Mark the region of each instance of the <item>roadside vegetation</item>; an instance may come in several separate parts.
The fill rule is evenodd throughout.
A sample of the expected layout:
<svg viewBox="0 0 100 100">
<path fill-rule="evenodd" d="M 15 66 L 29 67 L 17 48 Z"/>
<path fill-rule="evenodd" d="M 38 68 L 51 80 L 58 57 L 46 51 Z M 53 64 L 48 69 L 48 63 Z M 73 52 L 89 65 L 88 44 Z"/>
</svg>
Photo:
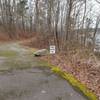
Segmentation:
<svg viewBox="0 0 100 100">
<path fill-rule="evenodd" d="M 2 46 L 2 42 L 6 42 L 11 41 L 15 42 L 20 40 L 22 45 L 31 47 L 32 48 L 37 48 L 29 50 L 32 51 L 40 49 L 48 49 L 49 51 L 49 46 L 51 45 L 55 45 L 56 47 L 56 54 L 54 55 L 49 55 L 42 58 L 43 59 L 48 60 L 49 57 L 49 62 L 57 66 L 59 66 L 68 73 L 73 75 L 76 79 L 87 86 L 90 91 L 94 93 L 98 96 L 100 100 L 100 38 L 98 39 L 100 31 L 100 10 L 99 12 L 100 3 L 98 0 L 94 0 L 93 2 L 90 0 L 0 0 L 0 38 L 1 44 Z M 3 65 L 3 61 L 2 59 L 5 59 L 5 63 L 4 68 L 7 69 L 11 68 L 12 70 L 12 66 L 18 67 L 22 69 L 28 67 L 28 65 L 32 66 L 32 60 L 27 61 L 32 57 L 29 53 L 25 58 L 24 54 L 20 55 L 20 52 L 22 52 L 26 53 L 26 51 L 18 51 L 21 49 L 17 46 L 17 50 L 12 49 L 15 51 L 8 50 L 9 47 L 7 48 L 3 50 L 1 46 L 0 49 L 1 47 L 0 54 L 0 58 Z M 20 56 L 20 58 L 22 59 L 18 59 L 17 56 Z M 97 9 L 99 10 L 95 10 L 95 5 Z M 2 67 L 0 64 L 0 69 L 2 69 Z M 5 66 L 7 66 L 8 64 L 9 68 Z M 24 59 L 26 58 L 27 60 Z"/>
<path fill-rule="evenodd" d="M 12 57 L 17 55 L 17 53 L 13 51 L 0 51 L 0 56 L 7 57 Z"/>
<path fill-rule="evenodd" d="M 19 44 L 17 43 L 6 43 L 1 45 L 0 46 L 0 73 L 7 72 L 9 72 L 16 69 L 22 69 L 20 70 L 24 69 L 31 68 L 38 65 L 38 63 L 39 63 L 37 59 L 34 58 L 30 49 L 27 49 L 23 47 L 19 46 Z M 36 59 L 36 63 L 35 61 Z"/>
</svg>

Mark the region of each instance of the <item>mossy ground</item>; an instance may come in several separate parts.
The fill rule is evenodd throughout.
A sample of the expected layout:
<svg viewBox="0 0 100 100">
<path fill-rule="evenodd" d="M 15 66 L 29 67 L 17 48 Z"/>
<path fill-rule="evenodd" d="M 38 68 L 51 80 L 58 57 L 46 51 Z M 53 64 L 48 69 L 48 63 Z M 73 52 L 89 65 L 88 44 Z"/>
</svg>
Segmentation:
<svg viewBox="0 0 100 100">
<path fill-rule="evenodd" d="M 0 56 L 5 57 L 13 57 L 17 55 L 17 52 L 8 50 L 4 50 L 6 51 L 0 51 Z"/>
<path fill-rule="evenodd" d="M 0 66 L 0 72 L 10 71 L 16 69 L 24 69 L 31 68 L 35 66 L 41 66 L 43 65 L 42 62 L 41 62 L 36 58 L 33 57 L 33 53 L 30 51 L 36 51 L 35 49 L 33 50 L 34 49 L 25 48 L 16 43 L 17 44 L 11 43 L 13 44 L 8 44 L 2 45 L 1 43 L 0 50 L 0 61 L 1 59 Z"/>
<path fill-rule="evenodd" d="M 82 92 L 84 96 L 86 96 L 88 100 L 98 100 L 97 96 L 95 94 L 88 90 L 88 89 L 85 85 L 80 82 L 72 75 L 66 72 L 62 71 L 63 70 L 58 67 L 52 66 L 51 70 L 55 73 L 56 73 L 69 82 L 74 88 L 80 92 Z"/>
</svg>

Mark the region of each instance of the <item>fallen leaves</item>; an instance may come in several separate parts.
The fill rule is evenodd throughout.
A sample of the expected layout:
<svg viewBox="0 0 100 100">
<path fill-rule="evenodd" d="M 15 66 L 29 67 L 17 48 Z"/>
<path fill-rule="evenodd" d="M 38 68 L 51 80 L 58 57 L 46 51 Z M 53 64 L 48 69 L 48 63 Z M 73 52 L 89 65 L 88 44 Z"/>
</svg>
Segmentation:
<svg viewBox="0 0 100 100">
<path fill-rule="evenodd" d="M 49 57 L 51 63 L 57 66 L 59 66 L 65 71 L 74 75 L 77 79 L 88 87 L 88 89 L 89 89 L 93 92 L 100 98 L 100 63 L 98 59 L 96 59 L 96 57 L 92 55 L 93 56 L 89 56 L 89 53 L 87 57 L 83 56 L 86 55 L 85 53 L 81 54 L 80 53 L 72 54 L 71 53 L 67 55 L 66 53 L 66 55 L 62 53 L 62 54 L 53 55 L 52 57 L 52 55 L 50 56 Z M 42 58 L 47 60 L 47 57 Z"/>
</svg>

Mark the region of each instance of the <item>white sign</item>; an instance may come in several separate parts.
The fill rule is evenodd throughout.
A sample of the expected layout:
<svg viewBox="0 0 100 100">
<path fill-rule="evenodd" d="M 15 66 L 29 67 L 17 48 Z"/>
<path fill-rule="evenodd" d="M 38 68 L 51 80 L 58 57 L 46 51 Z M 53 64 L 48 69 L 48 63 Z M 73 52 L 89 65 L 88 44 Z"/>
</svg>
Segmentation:
<svg viewBox="0 0 100 100">
<path fill-rule="evenodd" d="M 53 45 L 51 45 L 50 48 L 50 50 L 55 50 L 57 48 Z"/>
<path fill-rule="evenodd" d="M 55 50 L 50 50 L 50 54 L 55 54 Z"/>
<path fill-rule="evenodd" d="M 50 54 L 55 54 L 56 52 L 56 46 L 55 45 L 51 45 L 50 48 Z"/>
</svg>

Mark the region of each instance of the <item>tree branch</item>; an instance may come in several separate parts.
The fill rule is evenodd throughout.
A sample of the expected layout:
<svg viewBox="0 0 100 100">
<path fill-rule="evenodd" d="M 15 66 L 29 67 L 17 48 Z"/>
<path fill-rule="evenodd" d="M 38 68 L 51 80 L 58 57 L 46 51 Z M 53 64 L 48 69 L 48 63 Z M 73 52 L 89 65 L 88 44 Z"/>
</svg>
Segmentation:
<svg viewBox="0 0 100 100">
<path fill-rule="evenodd" d="M 96 2 L 100 4 L 100 1 L 96 0 Z"/>
</svg>

